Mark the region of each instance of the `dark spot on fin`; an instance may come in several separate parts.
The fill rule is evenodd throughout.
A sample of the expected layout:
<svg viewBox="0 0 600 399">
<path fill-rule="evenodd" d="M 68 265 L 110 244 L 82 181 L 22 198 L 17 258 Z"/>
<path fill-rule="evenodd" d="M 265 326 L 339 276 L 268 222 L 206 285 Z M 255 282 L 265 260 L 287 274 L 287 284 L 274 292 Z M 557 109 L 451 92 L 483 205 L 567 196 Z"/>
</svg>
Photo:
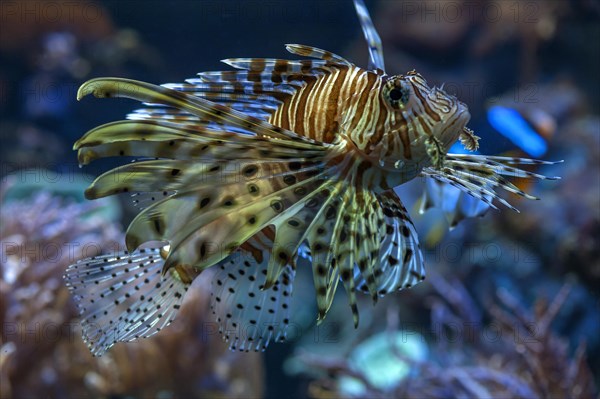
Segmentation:
<svg viewBox="0 0 600 399">
<path fill-rule="evenodd" d="M 263 351 L 272 342 L 285 342 L 287 327 L 285 320 L 289 321 L 290 303 L 292 295 L 292 283 L 295 272 L 289 265 L 285 266 L 283 271 L 274 284 L 267 288 L 263 285 L 269 262 L 269 251 L 263 251 L 262 256 L 254 257 L 251 250 L 260 251 L 251 238 L 245 246 L 248 250 L 239 249 L 221 262 L 222 267 L 217 267 L 218 272 L 213 278 L 211 294 L 211 309 L 219 326 L 219 331 L 225 340 L 229 342 L 231 350 L 248 351 Z M 285 252 L 273 255 L 282 258 L 289 258 Z"/>
</svg>

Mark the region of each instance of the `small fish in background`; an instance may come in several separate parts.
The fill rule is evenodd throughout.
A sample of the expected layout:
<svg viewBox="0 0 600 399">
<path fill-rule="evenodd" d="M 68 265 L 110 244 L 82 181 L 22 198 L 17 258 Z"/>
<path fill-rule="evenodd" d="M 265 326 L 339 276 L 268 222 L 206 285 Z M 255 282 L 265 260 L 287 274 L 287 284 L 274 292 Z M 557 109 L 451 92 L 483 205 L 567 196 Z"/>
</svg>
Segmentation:
<svg viewBox="0 0 600 399">
<path fill-rule="evenodd" d="M 502 154 L 508 156 L 529 156 L 540 157 L 546 154 L 548 150 L 548 141 L 554 135 L 556 128 L 556 124 L 555 119 L 542 110 L 538 108 L 527 109 L 527 112 L 521 108 L 521 112 L 514 108 L 508 106 L 494 105 L 487 110 L 487 118 L 489 123 L 496 131 L 516 145 L 517 149 L 508 151 Z M 529 181 L 521 179 L 515 179 L 514 184 L 520 189 L 525 191 L 530 189 L 531 185 Z"/>
<path fill-rule="evenodd" d="M 515 88 L 489 104 L 487 111 L 487 119 L 493 130 L 508 139 L 516 148 L 503 152 L 503 155 L 519 157 L 542 157 L 547 154 L 552 141 L 556 138 L 558 126 L 571 115 L 578 112 L 584 108 L 584 99 L 575 86 L 568 81 L 559 81 L 542 85 L 529 84 L 523 88 Z M 524 179 L 515 179 L 514 184 L 522 190 L 527 192 L 531 187 L 531 181 Z M 535 171 L 537 167 L 533 166 L 529 169 Z"/>
<path fill-rule="evenodd" d="M 389 77 L 385 72 L 381 42 L 362 0 L 354 2 L 370 52 L 369 69 L 360 68 L 336 54 L 310 46 L 291 44 L 285 46 L 290 53 L 311 59 L 298 60 L 239 58 L 223 60 L 236 70 L 204 72 L 182 84 L 157 85 L 121 78 L 97 78 L 82 84 L 76 96 L 123 97 L 139 100 L 147 106 L 128 115 L 128 120 L 109 123 L 90 130 L 73 145 L 82 166 L 103 157 L 134 156 L 138 160 L 109 171 L 97 178 L 84 193 L 89 200 L 127 192 L 141 209 L 126 231 L 126 252 L 81 260 L 67 269 L 65 279 L 81 311 L 84 338 L 94 355 L 101 355 L 115 343 L 150 336 L 167 326 L 177 316 L 183 297 L 195 278 L 206 268 L 217 269 L 213 278 L 211 306 L 221 333 L 232 350 L 264 350 L 271 341 L 284 341 L 290 322 L 290 307 L 299 253 L 310 258 L 317 300 L 317 321 L 324 321 L 340 281 L 347 293 L 354 324 L 358 326 L 357 292 L 365 292 L 376 302 L 379 297 L 415 285 L 426 277 L 416 229 L 394 188 L 421 175 L 442 183 L 430 202 L 444 208 L 457 199 L 445 195 L 448 184 L 496 209 L 494 202 L 516 209 L 496 193 L 497 187 L 534 200 L 502 176 L 542 179 L 550 178 L 520 169 L 514 165 L 553 164 L 548 161 L 447 152 L 458 139 L 469 152 L 478 149 L 478 138 L 466 125 L 471 117 L 466 105 L 440 88 L 432 87 L 415 71 Z"/>
<path fill-rule="evenodd" d="M 541 85 L 531 84 L 512 90 L 490 102 L 487 109 L 487 118 L 489 123 L 495 131 L 505 137 L 518 147 L 520 156 L 542 157 L 548 151 L 549 143 L 555 136 L 557 132 L 557 128 L 561 122 L 584 108 L 584 100 L 579 90 L 570 81 L 558 81 Z"/>
<path fill-rule="evenodd" d="M 547 137 L 539 133 L 543 132 L 549 135 L 553 135 L 555 128 L 555 123 L 553 119 L 541 111 L 535 115 L 540 123 L 540 129 L 536 130 L 523 115 L 513 108 L 496 105 L 489 108 L 487 112 L 487 117 L 490 124 L 497 132 L 507 138 L 524 152 L 529 155 L 539 157 L 544 155 L 548 149 Z"/>
</svg>

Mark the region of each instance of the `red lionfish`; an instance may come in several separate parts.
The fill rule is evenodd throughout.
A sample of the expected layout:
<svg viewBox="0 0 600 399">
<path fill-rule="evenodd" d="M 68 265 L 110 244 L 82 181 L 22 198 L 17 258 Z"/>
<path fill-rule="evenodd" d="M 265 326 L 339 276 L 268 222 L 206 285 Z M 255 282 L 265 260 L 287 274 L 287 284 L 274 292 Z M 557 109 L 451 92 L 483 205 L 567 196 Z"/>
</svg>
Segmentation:
<svg viewBox="0 0 600 399">
<path fill-rule="evenodd" d="M 84 339 L 94 355 L 100 355 L 117 342 L 150 336 L 168 325 L 176 316 L 186 290 L 201 271 L 216 265 L 212 286 L 212 307 L 223 335 L 232 350 L 264 350 L 271 341 L 284 341 L 289 321 L 289 309 L 298 256 L 305 253 L 311 261 L 317 299 L 318 321 L 325 319 L 340 281 L 347 294 L 354 322 L 358 326 L 357 291 L 364 291 L 376 301 L 380 296 L 412 286 L 426 278 L 415 226 L 393 188 L 422 175 L 450 184 L 493 207 L 492 199 L 515 209 L 495 193 L 496 187 L 533 199 L 503 177 L 546 178 L 511 165 L 552 163 L 520 158 L 446 153 L 459 138 L 468 150 L 476 150 L 479 138 L 465 126 L 471 117 L 466 105 L 437 87 L 430 88 L 418 72 L 392 76 L 385 74 L 381 41 L 362 0 L 354 0 L 370 55 L 369 69 L 363 69 L 333 53 L 305 45 L 292 44 L 285 46 L 289 52 L 312 60 L 237 58 L 223 60 L 236 70 L 204 72 L 182 84 L 157 85 L 120 78 L 96 78 L 81 85 L 77 97 L 126 97 L 144 102 L 147 107 L 128 115 L 128 120 L 105 124 L 89 131 L 73 145 L 82 166 L 103 157 L 133 156 L 139 159 L 100 175 L 84 193 L 89 200 L 119 193 L 130 193 L 143 208 L 126 230 L 126 252 L 81 260 L 67 269 L 65 278 L 81 312 Z M 156 249 L 144 246 L 149 242 L 160 242 Z M 430 202 L 443 202 L 443 198 L 429 197 Z"/>
</svg>

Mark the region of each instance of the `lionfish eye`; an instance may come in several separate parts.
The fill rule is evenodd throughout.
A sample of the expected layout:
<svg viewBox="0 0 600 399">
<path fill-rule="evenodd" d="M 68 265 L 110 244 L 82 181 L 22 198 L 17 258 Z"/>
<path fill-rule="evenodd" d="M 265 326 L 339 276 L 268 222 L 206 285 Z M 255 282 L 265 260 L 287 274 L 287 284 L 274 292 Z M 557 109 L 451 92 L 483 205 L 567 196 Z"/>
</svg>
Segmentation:
<svg viewBox="0 0 600 399">
<path fill-rule="evenodd" d="M 395 79 L 391 79 L 386 82 L 383 89 L 383 94 L 384 98 L 393 108 L 397 109 L 401 108 L 408 102 L 409 98 L 410 90 L 407 83 L 401 79 L 397 78 Z"/>
<path fill-rule="evenodd" d="M 389 95 L 392 100 L 396 101 L 401 99 L 403 95 L 402 91 L 399 89 L 395 88 L 390 91 Z"/>
</svg>

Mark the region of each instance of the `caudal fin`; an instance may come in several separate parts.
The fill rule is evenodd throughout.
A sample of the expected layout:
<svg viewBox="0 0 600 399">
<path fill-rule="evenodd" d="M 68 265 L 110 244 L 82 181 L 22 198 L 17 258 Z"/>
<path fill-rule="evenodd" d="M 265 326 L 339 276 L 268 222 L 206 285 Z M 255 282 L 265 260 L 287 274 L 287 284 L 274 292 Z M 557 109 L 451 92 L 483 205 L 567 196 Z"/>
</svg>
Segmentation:
<svg viewBox="0 0 600 399">
<path fill-rule="evenodd" d="M 80 312 L 83 331 L 83 338 L 94 356 L 100 356 L 116 343 L 122 341 L 131 341 L 141 337 L 146 338 L 156 333 L 171 323 L 179 310 L 184 294 L 192 281 L 185 282 L 175 270 L 163 276 L 161 272 L 164 264 L 160 249 L 148 248 L 137 250 L 131 253 L 125 252 L 109 255 L 94 257 L 82 260 L 68 267 L 64 276 L 67 286 L 76 302 Z"/>
</svg>

